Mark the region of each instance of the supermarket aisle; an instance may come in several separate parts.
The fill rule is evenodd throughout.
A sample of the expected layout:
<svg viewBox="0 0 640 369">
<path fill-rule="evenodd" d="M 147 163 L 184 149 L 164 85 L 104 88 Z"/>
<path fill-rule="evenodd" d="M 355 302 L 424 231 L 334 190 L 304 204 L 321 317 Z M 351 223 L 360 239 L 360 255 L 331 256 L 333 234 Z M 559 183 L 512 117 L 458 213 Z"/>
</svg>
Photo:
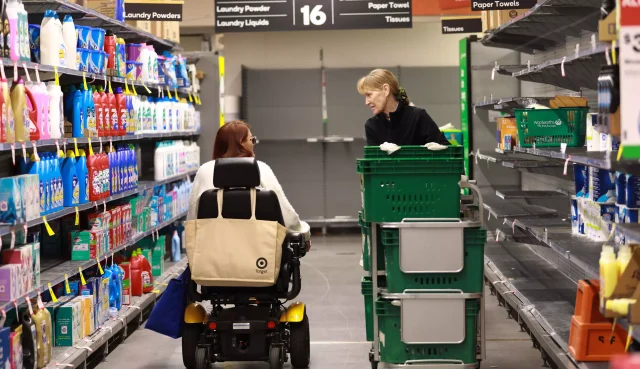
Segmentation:
<svg viewBox="0 0 640 369">
<path fill-rule="evenodd" d="M 313 251 L 303 259 L 303 290 L 298 299 L 307 303 L 311 327 L 312 353 L 311 368 L 318 369 L 336 368 L 369 369 L 368 354 L 371 345 L 365 341 L 364 310 L 360 282 L 363 273 L 359 263 L 361 244 L 360 235 L 350 236 L 334 236 L 323 239 L 319 237 L 314 238 Z M 508 319 L 505 309 L 498 306 L 494 295 L 486 298 L 487 316 L 487 361 L 482 363 L 484 368 L 515 368 L 528 369 L 539 368 L 541 364 L 540 353 L 533 348 L 526 334 L 520 332 L 517 323 Z M 180 341 L 171 339 L 141 328 L 129 337 L 123 344 L 114 350 L 98 368 L 103 369 L 118 367 L 133 369 L 153 368 L 162 369 L 182 369 Z M 227 363 L 214 366 L 219 368 L 248 369 L 268 368 L 268 364 L 237 364 Z"/>
</svg>

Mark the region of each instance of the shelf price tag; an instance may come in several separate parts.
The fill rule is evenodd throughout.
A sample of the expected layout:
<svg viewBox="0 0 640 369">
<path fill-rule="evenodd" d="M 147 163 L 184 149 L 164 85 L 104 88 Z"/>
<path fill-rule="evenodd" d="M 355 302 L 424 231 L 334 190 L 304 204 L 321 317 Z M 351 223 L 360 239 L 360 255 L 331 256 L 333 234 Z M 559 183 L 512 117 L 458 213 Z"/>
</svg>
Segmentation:
<svg viewBox="0 0 640 369">
<path fill-rule="evenodd" d="M 108 84 L 108 90 L 110 94 L 114 94 L 113 93 L 111 82 L 111 79 L 109 79 Z"/>
<path fill-rule="evenodd" d="M 10 245 L 10 249 L 14 249 L 15 245 L 16 236 L 15 235 L 15 231 L 12 227 L 11 229 L 11 234 Z"/>
<path fill-rule="evenodd" d="M 83 79 L 84 90 L 88 90 L 88 88 L 86 78 L 86 72 L 82 71 Z"/>
<path fill-rule="evenodd" d="M 79 224 L 79 210 L 77 206 L 75 208 L 75 225 L 78 226 Z"/>
<path fill-rule="evenodd" d="M 13 300 L 13 302 L 15 309 L 16 316 L 18 321 L 20 320 L 18 309 L 18 305 L 17 300 Z"/>
<path fill-rule="evenodd" d="M 41 310 L 45 308 L 44 304 L 41 297 L 41 292 L 40 288 L 38 288 L 37 297 L 37 305 L 39 310 Z"/>
<path fill-rule="evenodd" d="M 623 148 L 624 148 L 621 144 L 618 151 L 617 160 L 618 161 L 620 161 L 622 157 L 623 152 Z"/>
<path fill-rule="evenodd" d="M 148 88 L 144 82 L 142 82 L 142 86 L 144 87 L 148 94 L 151 94 L 152 93 L 150 89 Z"/>
<path fill-rule="evenodd" d="M 88 138 L 88 144 L 89 156 L 93 156 L 94 154 L 92 147 L 92 145 L 91 138 Z"/>
<path fill-rule="evenodd" d="M 78 157 L 79 155 L 77 140 L 78 139 L 74 137 L 73 139 L 74 143 L 74 148 L 75 156 Z"/>
<path fill-rule="evenodd" d="M 46 219 L 46 216 L 42 216 L 43 222 L 47 231 L 48 235 L 51 236 L 55 235 L 55 233 L 51 227 L 50 226 Z"/>
<path fill-rule="evenodd" d="M 178 98 L 178 91 L 176 87 L 174 87 L 174 95 L 176 98 L 177 100 Z"/>
<path fill-rule="evenodd" d="M 625 352 L 627 352 L 630 346 L 631 342 L 633 338 L 633 327 L 634 326 L 630 325 L 629 326 L 628 334 L 625 347 Z"/>
<path fill-rule="evenodd" d="M 64 275 L 65 283 L 65 288 L 66 294 L 70 294 L 71 292 L 68 279 L 68 275 L 66 274 Z"/>
<path fill-rule="evenodd" d="M 98 268 L 100 275 L 103 275 L 104 273 L 104 272 L 99 259 L 97 257 L 96 259 Z"/>
<path fill-rule="evenodd" d="M 57 66 L 54 66 L 55 83 L 56 86 L 60 86 L 58 70 Z"/>
<path fill-rule="evenodd" d="M 564 56 L 561 63 L 561 73 L 562 77 L 566 77 L 565 70 L 565 62 L 567 58 L 568 57 Z"/>
<path fill-rule="evenodd" d="M 38 64 L 36 63 L 34 63 L 35 70 L 37 82 L 40 83 L 41 81 L 39 73 Z"/>
<path fill-rule="evenodd" d="M 50 295 L 52 302 L 57 302 L 58 300 L 54 293 L 52 289 L 51 283 L 47 283 L 49 284 L 47 285 Z"/>
<path fill-rule="evenodd" d="M 103 138 L 99 137 L 99 152 L 102 153 L 103 151 L 103 146 L 102 139 Z"/>
<path fill-rule="evenodd" d="M 609 66 L 611 65 L 611 58 L 609 52 L 609 48 L 607 45 L 605 48 L 605 56 L 608 67 Z"/>
<path fill-rule="evenodd" d="M 13 63 L 13 81 L 16 82 L 18 78 L 18 67 L 15 61 Z"/>
<path fill-rule="evenodd" d="M 26 63 L 24 62 L 22 62 L 22 64 L 25 74 L 26 77 L 28 82 L 32 82 L 30 75 L 26 66 Z"/>
<path fill-rule="evenodd" d="M 16 162 L 15 161 L 15 144 L 13 143 L 10 144 L 12 156 L 12 162 L 15 167 Z"/>
<path fill-rule="evenodd" d="M 171 92 L 168 85 L 166 86 L 167 92 L 167 94 L 170 100 L 172 97 Z"/>
<path fill-rule="evenodd" d="M 34 155 L 35 161 L 40 161 L 40 157 L 39 157 L 37 149 L 37 145 L 36 141 L 31 141 L 33 149 L 33 153 Z"/>
<path fill-rule="evenodd" d="M 616 48 L 616 40 L 612 41 L 612 47 L 611 51 L 612 57 L 612 62 L 614 65 L 617 64 Z"/>
<path fill-rule="evenodd" d="M 128 86 L 127 80 L 125 77 L 124 81 L 125 87 L 125 94 L 129 95 L 131 93 Z M 133 88 L 133 84 L 132 82 L 132 86 Z"/>
<path fill-rule="evenodd" d="M 81 279 L 81 282 L 83 286 L 86 285 L 86 281 L 84 277 L 82 272 L 82 268 L 80 267 L 78 267 L 79 274 Z"/>
<path fill-rule="evenodd" d="M 30 298 L 29 299 L 28 293 L 25 298 L 25 299 L 27 303 L 28 308 L 30 315 L 32 315 L 34 314 L 33 309 Z"/>
<path fill-rule="evenodd" d="M 2 77 L 2 79 L 6 79 L 5 71 L 3 62 L 0 59 L 0 74 Z"/>
<path fill-rule="evenodd" d="M 565 175 L 567 175 L 568 165 L 571 159 L 571 158 L 570 154 L 565 161 L 563 173 L 563 175 L 567 176 Z"/>
</svg>

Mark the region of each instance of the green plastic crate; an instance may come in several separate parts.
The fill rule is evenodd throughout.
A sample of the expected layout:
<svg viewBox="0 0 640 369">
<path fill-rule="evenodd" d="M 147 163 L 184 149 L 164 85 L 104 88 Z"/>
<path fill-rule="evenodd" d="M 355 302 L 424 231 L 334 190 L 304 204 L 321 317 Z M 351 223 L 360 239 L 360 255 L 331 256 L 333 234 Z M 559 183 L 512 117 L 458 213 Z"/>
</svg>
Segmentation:
<svg viewBox="0 0 640 369">
<path fill-rule="evenodd" d="M 366 276 L 362 278 L 361 284 L 362 294 L 364 298 L 365 313 L 366 333 L 366 341 L 372 342 L 374 338 L 373 325 L 373 303 L 372 298 L 373 292 L 373 288 L 372 277 Z M 378 287 L 386 287 L 386 280 L 384 276 L 378 276 Z"/>
<path fill-rule="evenodd" d="M 363 253 L 362 257 L 363 263 L 363 267 L 365 271 L 370 272 L 372 263 L 371 252 L 369 247 L 371 238 L 371 223 L 363 221 L 363 215 L 361 210 L 359 213 L 359 225 L 360 225 L 363 238 L 362 240 L 363 244 Z M 379 272 L 385 270 L 384 248 L 381 242 L 381 228 L 378 227 L 377 267 Z"/>
<path fill-rule="evenodd" d="M 382 243 L 385 248 L 385 259 L 387 275 L 387 285 L 389 293 L 401 293 L 408 289 L 424 290 L 429 289 L 457 289 L 467 293 L 483 292 L 484 264 L 484 247 L 486 243 L 486 230 L 479 228 L 464 228 L 464 267 L 459 273 L 405 273 L 400 270 L 399 259 L 400 259 L 399 234 L 399 229 L 383 229 L 382 236 Z"/>
<path fill-rule="evenodd" d="M 587 115 L 589 111 L 589 107 L 574 107 L 570 108 L 548 109 L 514 109 L 517 124 L 519 145 L 521 147 L 532 147 L 534 143 L 538 147 L 560 147 L 562 143 L 566 143 L 568 147 L 581 147 L 585 145 Z"/>
<path fill-rule="evenodd" d="M 396 159 L 400 158 L 421 159 L 443 159 L 447 160 L 454 159 L 464 159 L 464 152 L 462 146 L 450 146 L 446 149 L 442 150 L 430 150 L 423 146 L 400 146 L 400 149 L 390 154 L 380 149 L 379 146 L 365 146 L 364 151 L 364 159 Z"/>
<path fill-rule="evenodd" d="M 401 307 L 392 305 L 390 301 L 382 300 L 376 301 L 376 309 L 379 319 L 379 332 L 385 336 L 384 344 L 380 343 L 380 361 L 393 364 L 403 364 L 410 360 L 460 360 L 466 364 L 472 364 L 476 362 L 477 342 L 477 328 L 479 312 L 479 299 L 468 299 L 465 303 L 466 308 L 465 325 L 465 340 L 458 344 L 407 344 L 401 341 Z"/>
<path fill-rule="evenodd" d="M 462 159 L 448 160 L 402 159 L 391 160 L 359 159 L 357 163 L 357 169 L 361 176 L 361 188 L 364 213 L 364 220 L 372 222 L 394 222 L 401 221 L 406 218 L 459 218 L 460 212 L 460 188 L 458 184 L 464 172 L 464 163 Z"/>
</svg>

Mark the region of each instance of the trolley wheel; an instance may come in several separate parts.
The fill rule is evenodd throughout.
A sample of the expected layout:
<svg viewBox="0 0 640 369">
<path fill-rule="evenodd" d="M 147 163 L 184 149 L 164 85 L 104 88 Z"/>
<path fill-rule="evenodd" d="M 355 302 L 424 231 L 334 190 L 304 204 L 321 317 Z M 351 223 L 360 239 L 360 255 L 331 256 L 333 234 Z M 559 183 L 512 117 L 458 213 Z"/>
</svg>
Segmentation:
<svg viewBox="0 0 640 369">
<path fill-rule="evenodd" d="M 374 360 L 374 356 L 373 352 L 370 352 L 369 355 L 369 360 L 371 364 L 371 368 L 373 369 L 377 369 L 378 365 L 378 362 Z"/>
<path fill-rule="evenodd" d="M 196 369 L 196 351 L 203 329 L 203 325 L 199 323 L 192 323 L 188 324 L 184 324 L 182 339 L 182 352 L 183 362 L 184 366 L 188 369 Z"/>
<path fill-rule="evenodd" d="M 283 356 L 284 353 L 281 347 L 277 346 L 272 346 L 270 349 L 269 355 L 269 359 L 270 369 L 282 369 L 284 363 Z"/>
<path fill-rule="evenodd" d="M 476 364 L 475 369 L 479 369 L 481 368 L 481 364 L 482 360 L 478 360 Z"/>
<path fill-rule="evenodd" d="M 309 320 L 307 314 L 305 313 L 302 321 L 298 323 L 290 323 L 290 345 L 289 349 L 291 361 L 293 368 L 301 369 L 308 368 L 310 363 L 310 339 Z"/>
<path fill-rule="evenodd" d="M 210 364 L 209 357 L 209 352 L 207 348 L 203 347 L 198 347 L 195 354 L 196 360 L 196 369 L 209 369 Z"/>
</svg>

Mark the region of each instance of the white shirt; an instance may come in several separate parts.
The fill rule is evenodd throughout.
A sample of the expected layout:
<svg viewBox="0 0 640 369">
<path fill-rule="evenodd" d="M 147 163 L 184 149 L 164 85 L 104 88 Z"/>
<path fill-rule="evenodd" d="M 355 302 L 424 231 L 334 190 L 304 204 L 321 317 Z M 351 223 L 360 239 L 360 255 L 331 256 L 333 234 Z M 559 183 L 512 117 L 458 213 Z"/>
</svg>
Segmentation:
<svg viewBox="0 0 640 369">
<path fill-rule="evenodd" d="M 260 187 L 271 190 L 276 194 L 279 201 L 285 225 L 289 231 L 303 233 L 305 236 L 305 240 L 309 240 L 310 236 L 310 226 L 305 222 L 300 220 L 299 216 L 289 202 L 285 195 L 281 186 L 271 168 L 265 163 L 258 161 L 258 165 L 260 173 Z M 202 165 L 197 172 L 194 180 L 189 202 L 189 209 L 187 219 L 192 220 L 197 218 L 198 205 L 201 194 L 211 189 L 216 189 L 213 184 L 215 159 Z"/>
</svg>

